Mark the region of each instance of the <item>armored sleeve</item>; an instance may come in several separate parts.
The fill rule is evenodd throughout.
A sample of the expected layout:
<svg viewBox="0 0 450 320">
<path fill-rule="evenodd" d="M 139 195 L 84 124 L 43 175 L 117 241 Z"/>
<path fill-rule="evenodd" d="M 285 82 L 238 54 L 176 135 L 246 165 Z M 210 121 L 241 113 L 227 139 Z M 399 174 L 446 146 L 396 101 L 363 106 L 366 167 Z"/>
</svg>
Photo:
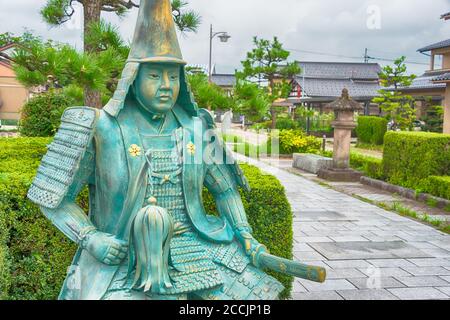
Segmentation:
<svg viewBox="0 0 450 320">
<path fill-rule="evenodd" d="M 94 156 L 92 141 L 98 111 L 94 109 L 83 107 L 85 108 L 71 108 L 66 110 L 63 115 L 61 121 L 61 125 L 53 141 L 48 147 L 48 152 L 43 158 L 28 193 L 28 198 L 33 202 L 43 207 L 51 209 L 56 209 L 61 203 L 66 196 L 75 197 L 91 174 L 93 169 L 92 164 Z"/>
<path fill-rule="evenodd" d="M 46 217 L 62 232 L 74 242 L 82 244 L 84 239 L 88 234 L 96 229 L 92 223 L 80 207 L 76 204 L 75 199 L 85 185 L 94 183 L 93 178 L 95 174 L 95 158 L 93 134 L 97 117 L 97 110 L 88 108 L 72 108 L 66 110 L 62 117 L 61 125 L 39 167 L 35 178 L 28 192 L 28 198 L 39 206 Z"/>
<path fill-rule="evenodd" d="M 217 134 L 213 133 L 211 141 L 212 148 L 206 148 L 206 153 L 205 158 L 207 161 L 204 184 L 211 193 L 215 199 L 217 208 L 220 214 L 225 216 L 231 223 L 235 229 L 242 228 L 250 228 L 247 219 L 238 188 L 241 187 L 245 190 L 250 190 L 247 180 L 238 164 L 227 149 L 222 140 Z M 207 121 L 209 129 L 214 129 L 212 117 L 208 114 L 203 116 Z"/>
</svg>

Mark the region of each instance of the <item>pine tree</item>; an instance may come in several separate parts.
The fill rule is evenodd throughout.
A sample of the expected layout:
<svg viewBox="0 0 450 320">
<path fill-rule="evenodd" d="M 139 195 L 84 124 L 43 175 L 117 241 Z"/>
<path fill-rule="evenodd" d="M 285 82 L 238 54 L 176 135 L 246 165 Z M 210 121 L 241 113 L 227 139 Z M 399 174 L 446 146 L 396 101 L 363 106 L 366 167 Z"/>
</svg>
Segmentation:
<svg viewBox="0 0 450 320">
<path fill-rule="evenodd" d="M 290 52 L 284 49 L 282 45 L 276 37 L 271 41 L 254 37 L 254 44 L 255 48 L 251 51 L 247 53 L 247 59 L 242 61 L 243 71 L 238 73 L 238 78 L 250 81 L 257 79 L 261 79 L 267 82 L 267 95 L 271 102 L 270 110 L 272 119 L 272 128 L 276 128 L 276 110 L 273 104 L 276 100 L 287 98 L 291 90 L 290 81 L 294 75 L 298 74 L 302 71 L 296 62 L 289 62 L 286 60 L 290 57 Z"/>
<path fill-rule="evenodd" d="M 89 41 L 91 31 L 96 28 L 101 24 L 101 12 L 113 12 L 122 17 L 129 10 L 139 6 L 135 1 L 129 0 L 128 1 L 122 0 L 47 0 L 46 4 L 41 10 L 41 15 L 46 22 L 51 25 L 59 25 L 63 24 L 71 19 L 75 13 L 74 3 L 79 3 L 83 6 L 84 20 L 84 49 L 85 53 L 90 54 L 97 52 L 99 49 L 95 42 Z M 180 0 L 173 0 L 172 5 L 174 20 L 180 31 L 185 32 L 196 32 L 201 21 L 200 17 L 195 11 L 186 10 L 187 2 Z M 85 93 L 85 105 L 100 108 L 102 107 L 101 92 L 87 85 L 84 89 Z"/>
<path fill-rule="evenodd" d="M 394 125 L 404 130 L 407 129 L 412 129 L 413 122 L 416 118 L 414 107 L 414 99 L 412 96 L 401 93 L 401 88 L 410 86 L 412 82 L 416 77 L 415 75 L 407 75 L 407 68 L 405 62 L 406 57 L 402 56 L 394 61 L 394 66 L 389 65 L 385 66 L 379 76 L 380 77 L 381 85 L 385 88 L 379 91 L 380 96 L 373 99 L 373 102 L 379 104 L 382 111 L 386 112 L 386 119 L 394 121 Z"/>
</svg>

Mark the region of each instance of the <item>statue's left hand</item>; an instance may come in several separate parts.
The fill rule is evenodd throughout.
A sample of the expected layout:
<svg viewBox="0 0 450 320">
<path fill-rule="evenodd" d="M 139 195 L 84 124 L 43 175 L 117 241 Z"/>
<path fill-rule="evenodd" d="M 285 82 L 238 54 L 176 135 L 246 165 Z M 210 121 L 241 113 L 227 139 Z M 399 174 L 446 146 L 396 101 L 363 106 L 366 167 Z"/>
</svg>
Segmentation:
<svg viewBox="0 0 450 320">
<path fill-rule="evenodd" d="M 251 235 L 251 231 L 250 228 L 243 227 L 241 228 L 236 229 L 235 233 L 238 240 L 244 249 L 246 254 L 249 256 L 251 256 L 255 253 L 262 250 L 265 250 L 265 246 L 261 244 Z"/>
<path fill-rule="evenodd" d="M 97 231 L 96 231 L 88 235 L 86 242 L 86 249 L 99 261 L 108 265 L 116 265 L 120 264 L 122 260 L 126 257 L 128 250 L 128 243 L 124 241 L 118 239 L 113 235 Z"/>
</svg>

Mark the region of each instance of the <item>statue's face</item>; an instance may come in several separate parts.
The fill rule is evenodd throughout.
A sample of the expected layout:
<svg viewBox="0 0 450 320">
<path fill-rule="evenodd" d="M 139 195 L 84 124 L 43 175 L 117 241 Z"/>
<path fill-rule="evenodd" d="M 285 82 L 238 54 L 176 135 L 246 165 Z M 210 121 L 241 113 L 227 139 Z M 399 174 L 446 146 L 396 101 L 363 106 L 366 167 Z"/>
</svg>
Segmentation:
<svg viewBox="0 0 450 320">
<path fill-rule="evenodd" d="M 180 86 L 180 66 L 175 64 L 149 63 L 143 63 L 140 67 L 135 83 L 136 93 L 140 101 L 144 106 L 145 108 L 154 113 L 165 113 L 172 109 L 176 102 L 179 94 Z"/>
</svg>

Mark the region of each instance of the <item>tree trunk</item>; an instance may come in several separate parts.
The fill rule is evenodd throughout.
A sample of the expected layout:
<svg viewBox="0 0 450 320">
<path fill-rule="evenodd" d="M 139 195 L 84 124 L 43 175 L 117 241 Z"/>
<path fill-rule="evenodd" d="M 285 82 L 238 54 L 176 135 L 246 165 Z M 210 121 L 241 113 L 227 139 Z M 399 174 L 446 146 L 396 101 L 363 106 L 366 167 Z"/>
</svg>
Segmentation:
<svg viewBox="0 0 450 320">
<path fill-rule="evenodd" d="M 87 53 L 93 52 L 95 49 L 88 45 L 86 41 L 86 36 L 89 31 L 89 27 L 91 23 L 100 22 L 102 0 L 91 0 L 87 1 L 84 1 L 83 5 L 84 9 L 84 51 Z M 84 90 L 84 99 L 85 105 L 94 108 L 102 109 L 101 93 L 96 90 L 92 90 L 91 88 L 85 87 Z"/>
<path fill-rule="evenodd" d="M 276 111 L 274 106 L 271 106 L 271 109 L 270 109 L 272 121 L 271 129 L 276 129 Z"/>
<path fill-rule="evenodd" d="M 276 116 L 277 116 L 275 108 L 273 105 L 273 101 L 272 104 L 270 108 L 270 110 L 272 121 L 271 129 L 276 129 Z M 270 76 L 268 77 L 269 85 L 270 95 L 273 95 L 274 93 L 274 81 L 272 76 Z"/>
</svg>

